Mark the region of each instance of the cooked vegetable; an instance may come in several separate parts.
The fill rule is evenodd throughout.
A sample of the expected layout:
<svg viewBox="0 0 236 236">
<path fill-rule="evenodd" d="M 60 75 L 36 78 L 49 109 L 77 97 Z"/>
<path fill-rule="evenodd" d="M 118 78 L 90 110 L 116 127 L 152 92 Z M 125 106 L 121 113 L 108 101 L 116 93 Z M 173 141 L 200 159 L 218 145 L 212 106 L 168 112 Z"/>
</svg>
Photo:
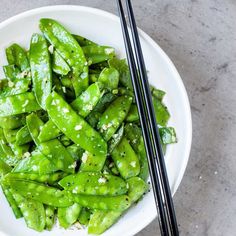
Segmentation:
<svg viewBox="0 0 236 236">
<path fill-rule="evenodd" d="M 114 48 L 104 45 L 100 45 L 82 36 L 72 34 L 56 21 L 51 19 L 41 19 L 39 24 L 42 34 L 37 33 L 33 34 L 28 51 L 17 44 L 10 45 L 6 50 L 8 65 L 3 66 L 5 78 L 0 81 L 0 185 L 7 200 L 16 218 L 23 217 L 28 227 L 37 231 L 51 230 L 57 218 L 61 227 L 66 229 L 73 225 L 77 226 L 81 224 L 87 226 L 90 234 L 101 234 L 114 224 L 134 203 L 139 201 L 147 190 L 148 166 L 144 142 L 142 135 L 137 107 L 130 77 L 130 73 L 125 59 L 118 59 Z M 167 145 L 177 142 L 177 138 L 174 128 L 167 126 L 170 115 L 162 100 L 166 92 L 150 86 L 160 135 L 164 151 Z"/>
</svg>

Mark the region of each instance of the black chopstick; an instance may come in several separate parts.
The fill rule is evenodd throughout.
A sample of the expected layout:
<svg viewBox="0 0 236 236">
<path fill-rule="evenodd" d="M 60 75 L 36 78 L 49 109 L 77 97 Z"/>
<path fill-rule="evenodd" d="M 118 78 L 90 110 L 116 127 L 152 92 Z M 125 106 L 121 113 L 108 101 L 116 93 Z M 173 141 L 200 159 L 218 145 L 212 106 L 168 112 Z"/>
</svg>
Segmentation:
<svg viewBox="0 0 236 236">
<path fill-rule="evenodd" d="M 179 235 L 177 223 L 167 174 L 158 129 L 156 122 L 150 89 L 149 88 L 145 65 L 142 52 L 137 29 L 132 8 L 131 1 L 127 0 L 126 1 L 128 16 L 131 28 L 133 42 L 136 58 L 134 58 L 133 48 L 131 44 L 124 12 L 121 0 L 117 0 L 117 2 L 121 23 L 122 29 L 129 67 L 136 100 L 142 129 L 143 136 L 148 159 L 150 175 L 152 183 L 154 195 L 159 215 L 159 221 L 162 235 Z"/>
</svg>

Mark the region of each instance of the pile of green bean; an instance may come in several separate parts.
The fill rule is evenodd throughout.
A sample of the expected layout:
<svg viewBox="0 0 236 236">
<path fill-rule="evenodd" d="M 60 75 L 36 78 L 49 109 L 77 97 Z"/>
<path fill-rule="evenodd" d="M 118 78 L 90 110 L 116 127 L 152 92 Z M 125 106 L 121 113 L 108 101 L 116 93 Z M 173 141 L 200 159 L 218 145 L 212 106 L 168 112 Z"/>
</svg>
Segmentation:
<svg viewBox="0 0 236 236">
<path fill-rule="evenodd" d="M 106 46 L 101 46 L 83 37 L 70 34 L 62 25 L 51 19 L 41 19 L 39 25 L 42 34 L 33 34 L 28 52 L 17 44 L 10 45 L 6 50 L 8 65 L 4 66 L 5 79 L 0 80 L 0 184 L 4 194 L 17 219 L 23 217 L 28 227 L 38 231 L 51 230 L 57 216 L 60 226 L 67 228 L 76 223 L 81 225 L 88 226 L 88 232 L 92 234 L 101 234 L 117 221 L 122 214 L 143 196 L 148 189 L 146 181 L 148 176 L 148 169 L 145 150 L 140 127 L 138 114 L 133 93 L 128 67 L 125 60 L 121 60 L 116 57 L 114 48 Z M 177 141 L 174 128 L 166 126 L 170 116 L 167 109 L 162 102 L 165 92 L 151 87 L 157 122 L 160 127 L 160 134 L 164 151 L 166 145 Z"/>
</svg>

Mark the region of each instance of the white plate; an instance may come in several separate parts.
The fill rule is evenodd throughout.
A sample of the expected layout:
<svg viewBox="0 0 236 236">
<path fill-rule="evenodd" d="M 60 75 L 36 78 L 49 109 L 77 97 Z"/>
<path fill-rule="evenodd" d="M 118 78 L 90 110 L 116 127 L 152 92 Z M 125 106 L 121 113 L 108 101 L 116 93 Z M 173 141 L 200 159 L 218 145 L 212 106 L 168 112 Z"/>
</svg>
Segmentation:
<svg viewBox="0 0 236 236">
<path fill-rule="evenodd" d="M 125 53 L 119 20 L 117 16 L 101 10 L 86 7 L 76 6 L 51 6 L 32 10 L 13 17 L 0 24 L 0 55 L 1 65 L 6 62 L 4 50 L 11 43 L 16 42 L 28 48 L 32 33 L 39 32 L 38 25 L 39 19 L 44 17 L 53 18 L 59 21 L 71 32 L 84 36 L 101 44 L 113 46 L 121 57 L 125 57 Z M 150 82 L 157 87 L 167 92 L 164 101 L 170 111 L 171 117 L 169 125 L 175 127 L 178 135 L 178 143 L 173 145 L 168 146 L 167 152 L 165 157 L 172 194 L 177 190 L 183 176 L 187 163 L 190 151 L 192 134 L 192 128 L 190 108 L 187 94 L 181 79 L 176 69 L 168 57 L 163 51 L 147 34 L 140 30 L 141 41 L 147 69 L 149 73 Z M 156 216 L 156 211 L 152 192 L 145 196 L 143 200 L 134 207 L 112 227 L 104 233 L 104 236 L 129 236 L 134 235 L 150 223 Z M 0 231 L 2 235 L 17 236 L 46 236 L 53 235 L 60 236 L 64 235 L 71 236 L 83 236 L 87 235 L 86 230 L 64 230 L 57 228 L 50 232 L 46 231 L 39 233 L 27 228 L 23 219 L 16 220 L 2 193 L 0 193 Z"/>
</svg>

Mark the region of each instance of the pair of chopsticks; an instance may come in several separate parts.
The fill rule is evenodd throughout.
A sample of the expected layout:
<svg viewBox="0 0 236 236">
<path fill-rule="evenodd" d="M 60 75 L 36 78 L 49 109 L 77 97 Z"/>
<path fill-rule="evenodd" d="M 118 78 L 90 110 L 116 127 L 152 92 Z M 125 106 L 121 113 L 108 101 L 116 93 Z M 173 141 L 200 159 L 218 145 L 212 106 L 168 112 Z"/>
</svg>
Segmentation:
<svg viewBox="0 0 236 236">
<path fill-rule="evenodd" d="M 157 210 L 159 216 L 158 218 L 160 226 L 161 235 L 166 236 L 170 235 L 175 236 L 179 235 L 176 217 L 171 193 L 161 144 L 159 133 L 152 102 L 152 98 L 150 90 L 143 56 L 140 42 L 133 11 L 132 8 L 131 0 L 125 0 L 127 9 L 128 17 L 132 35 L 133 48 L 131 43 L 122 3 L 122 0 L 117 0 L 118 9 L 120 17 L 122 30 L 130 72 L 140 120 L 149 166 L 149 170 L 154 194 Z M 132 51 L 134 46 L 134 52 Z"/>
</svg>

